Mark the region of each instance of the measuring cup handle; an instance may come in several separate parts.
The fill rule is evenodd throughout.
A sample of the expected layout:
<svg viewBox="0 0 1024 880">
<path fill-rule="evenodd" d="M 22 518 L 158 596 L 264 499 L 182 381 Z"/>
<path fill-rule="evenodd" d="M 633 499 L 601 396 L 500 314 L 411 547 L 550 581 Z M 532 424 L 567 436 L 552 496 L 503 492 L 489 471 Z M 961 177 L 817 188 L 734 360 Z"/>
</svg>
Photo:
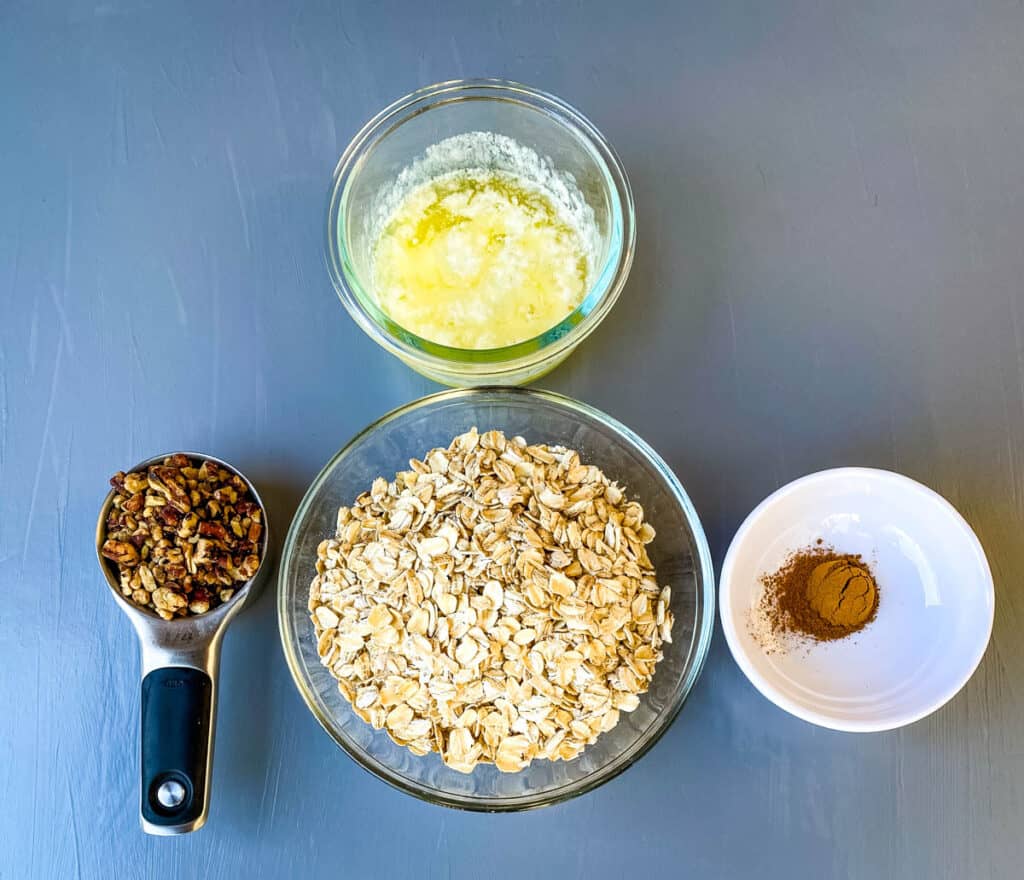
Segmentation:
<svg viewBox="0 0 1024 880">
<path fill-rule="evenodd" d="M 163 666 L 150 670 L 142 680 L 141 703 L 141 811 L 144 829 L 149 833 L 161 835 L 181 834 L 198 829 L 204 824 L 207 816 L 214 727 L 215 681 L 209 672 L 189 666 Z"/>
</svg>

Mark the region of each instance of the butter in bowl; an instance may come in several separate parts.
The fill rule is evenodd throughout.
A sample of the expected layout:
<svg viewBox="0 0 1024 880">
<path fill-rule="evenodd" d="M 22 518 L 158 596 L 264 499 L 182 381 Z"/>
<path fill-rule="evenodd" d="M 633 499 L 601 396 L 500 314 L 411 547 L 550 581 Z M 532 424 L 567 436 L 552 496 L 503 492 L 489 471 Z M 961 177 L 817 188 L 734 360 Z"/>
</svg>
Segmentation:
<svg viewBox="0 0 1024 880">
<path fill-rule="evenodd" d="M 516 83 L 490 79 L 447 82 L 421 89 L 385 108 L 360 131 L 342 155 L 334 173 L 327 225 L 326 259 L 333 286 L 349 314 L 375 342 L 427 377 L 451 386 L 520 385 L 536 379 L 565 359 L 603 320 L 619 297 L 632 263 L 635 241 L 634 203 L 624 168 L 603 136 L 581 113 L 559 98 Z"/>
</svg>

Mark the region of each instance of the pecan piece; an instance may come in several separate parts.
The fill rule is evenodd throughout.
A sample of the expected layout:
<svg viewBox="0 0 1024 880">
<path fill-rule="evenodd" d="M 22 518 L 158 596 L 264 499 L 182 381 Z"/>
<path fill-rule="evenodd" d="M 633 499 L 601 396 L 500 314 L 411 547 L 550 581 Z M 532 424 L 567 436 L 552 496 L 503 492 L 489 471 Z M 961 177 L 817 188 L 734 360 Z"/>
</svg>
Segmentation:
<svg viewBox="0 0 1024 880">
<path fill-rule="evenodd" d="M 229 478 L 230 474 L 224 470 L 215 462 L 206 459 L 201 466 L 198 475 L 199 479 L 214 482 L 225 482 Z"/>
<path fill-rule="evenodd" d="M 144 508 L 145 500 L 145 496 L 141 493 L 135 493 L 126 500 L 123 505 L 123 510 L 130 513 L 137 513 Z"/>
<path fill-rule="evenodd" d="M 191 595 L 188 607 L 189 611 L 193 614 L 202 614 L 208 612 L 211 606 L 209 592 L 203 588 L 199 588 Z"/>
<path fill-rule="evenodd" d="M 163 522 L 166 526 L 172 529 L 177 529 L 183 519 L 183 514 L 174 507 L 170 505 L 164 505 L 156 509 L 156 517 Z"/>
<path fill-rule="evenodd" d="M 201 538 L 195 544 L 193 556 L 193 561 L 197 564 L 201 564 L 216 559 L 217 553 L 215 544 L 212 540 Z"/>
<path fill-rule="evenodd" d="M 177 468 L 154 466 L 149 469 L 148 478 L 148 485 L 165 497 L 167 501 L 183 513 L 187 513 L 191 508 L 191 500 L 188 493 L 177 481 L 179 474 Z"/>
<path fill-rule="evenodd" d="M 108 539 L 102 545 L 101 552 L 104 557 L 120 565 L 131 566 L 137 564 L 139 560 L 139 555 L 135 546 L 130 542 Z"/>
<path fill-rule="evenodd" d="M 123 487 L 128 494 L 135 494 L 146 491 L 147 485 L 147 479 L 142 473 L 131 473 L 124 476 Z"/>
<path fill-rule="evenodd" d="M 183 580 L 188 574 L 186 567 L 182 564 L 172 563 L 167 565 L 159 571 L 164 573 L 164 577 L 174 580 Z"/>
<path fill-rule="evenodd" d="M 198 516 L 195 512 L 191 512 L 184 517 L 178 530 L 177 534 L 179 538 L 185 539 L 191 537 L 197 530 L 199 522 Z"/>
<path fill-rule="evenodd" d="M 163 586 L 153 591 L 152 595 L 152 599 L 158 613 L 166 619 L 170 619 L 176 612 L 185 609 L 187 605 L 187 600 L 184 595 L 167 586 Z"/>
<path fill-rule="evenodd" d="M 199 524 L 199 534 L 206 537 L 211 537 L 223 542 L 229 541 L 228 533 L 224 526 L 219 523 L 204 521 Z"/>
<path fill-rule="evenodd" d="M 223 504 L 235 504 L 238 499 L 237 492 L 230 486 L 223 486 L 223 487 L 216 489 L 213 494 L 215 499 Z"/>
<path fill-rule="evenodd" d="M 103 555 L 119 566 L 119 590 L 129 599 L 152 610 L 165 619 L 206 612 L 231 598 L 240 583 L 247 581 L 259 566 L 262 511 L 249 494 L 249 488 L 242 478 L 211 461 L 194 461 L 182 454 L 175 454 L 141 472 L 115 474 L 111 481 L 115 491 L 107 521 Z"/>
<path fill-rule="evenodd" d="M 255 553 L 246 557 L 238 567 L 237 570 L 239 576 L 247 580 L 254 577 L 259 567 L 259 557 Z"/>
</svg>

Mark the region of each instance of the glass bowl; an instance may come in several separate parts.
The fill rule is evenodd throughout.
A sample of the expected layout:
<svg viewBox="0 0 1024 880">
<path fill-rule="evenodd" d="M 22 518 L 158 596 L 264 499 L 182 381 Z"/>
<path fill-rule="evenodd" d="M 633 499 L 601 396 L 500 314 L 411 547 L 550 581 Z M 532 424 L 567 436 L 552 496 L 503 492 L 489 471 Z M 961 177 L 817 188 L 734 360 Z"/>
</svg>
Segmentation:
<svg viewBox="0 0 1024 880">
<path fill-rule="evenodd" d="M 363 431 L 331 459 L 311 485 L 298 508 L 285 542 L 279 578 L 278 613 L 284 653 L 296 684 L 310 710 L 331 737 L 363 767 L 403 791 L 437 804 L 483 811 L 519 810 L 555 803 L 586 792 L 617 775 L 642 756 L 669 726 L 697 679 L 710 644 L 714 615 L 714 578 L 709 550 L 699 519 L 687 495 L 664 461 L 630 429 L 585 404 L 546 391 L 490 388 L 438 393 L 397 409 Z M 454 436 L 475 426 L 523 436 L 530 442 L 565 445 L 578 451 L 584 461 L 598 466 L 641 502 L 658 535 L 648 547 L 660 584 L 670 584 L 675 621 L 672 638 L 638 707 L 572 761 L 536 760 L 518 774 L 501 773 L 491 765 L 478 765 L 470 775 L 449 769 L 435 753 L 419 758 L 356 716 L 327 669 L 320 664 L 307 605 L 309 585 L 315 573 L 318 543 L 334 533 L 337 509 L 354 501 L 378 475 L 390 477 L 434 447 L 446 447 Z"/>
<path fill-rule="evenodd" d="M 635 242 L 634 202 L 624 169 L 609 144 L 589 120 L 561 99 L 522 85 L 500 80 L 464 80 L 441 83 L 419 90 L 391 104 L 365 125 L 342 154 L 334 173 L 327 220 L 326 262 L 336 292 L 353 319 L 372 339 L 420 373 L 443 384 L 457 386 L 526 384 L 554 368 L 594 330 L 617 300 L 632 265 Z M 446 138 L 478 130 L 507 135 L 550 161 L 557 171 L 570 176 L 593 211 L 600 241 L 591 288 L 580 305 L 560 322 L 535 338 L 495 349 L 459 349 L 431 342 L 397 325 L 378 306 L 370 284 L 372 252 L 376 236 L 375 209 L 396 177 L 429 147 Z"/>
</svg>

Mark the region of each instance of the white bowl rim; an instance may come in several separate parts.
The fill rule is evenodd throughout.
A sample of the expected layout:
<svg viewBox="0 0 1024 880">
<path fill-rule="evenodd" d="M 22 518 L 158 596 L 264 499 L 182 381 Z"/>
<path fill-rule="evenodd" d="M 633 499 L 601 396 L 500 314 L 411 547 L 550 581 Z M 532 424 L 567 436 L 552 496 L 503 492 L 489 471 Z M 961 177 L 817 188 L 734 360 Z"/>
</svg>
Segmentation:
<svg viewBox="0 0 1024 880">
<path fill-rule="evenodd" d="M 902 474 L 884 469 L 865 467 L 838 467 L 815 472 L 791 481 L 770 494 L 748 515 L 734 535 L 722 564 L 719 585 L 719 612 L 725 638 L 734 659 L 747 678 L 762 695 L 779 707 L 804 721 L 833 730 L 848 732 L 879 732 L 901 728 L 924 718 L 948 703 L 966 684 L 978 667 L 988 647 L 994 623 L 994 584 L 990 566 L 978 537 L 961 513 L 944 497 L 924 484 Z M 961 675 L 938 698 L 922 708 L 899 715 L 891 715 L 880 721 L 839 719 L 826 713 L 808 709 L 787 697 L 754 667 L 741 642 L 731 607 L 732 573 L 739 550 L 757 521 L 769 507 L 809 484 L 845 477 L 858 477 L 887 482 L 901 490 L 913 492 L 936 504 L 954 520 L 977 557 L 984 577 L 985 597 L 989 612 L 984 637 Z"/>
</svg>

